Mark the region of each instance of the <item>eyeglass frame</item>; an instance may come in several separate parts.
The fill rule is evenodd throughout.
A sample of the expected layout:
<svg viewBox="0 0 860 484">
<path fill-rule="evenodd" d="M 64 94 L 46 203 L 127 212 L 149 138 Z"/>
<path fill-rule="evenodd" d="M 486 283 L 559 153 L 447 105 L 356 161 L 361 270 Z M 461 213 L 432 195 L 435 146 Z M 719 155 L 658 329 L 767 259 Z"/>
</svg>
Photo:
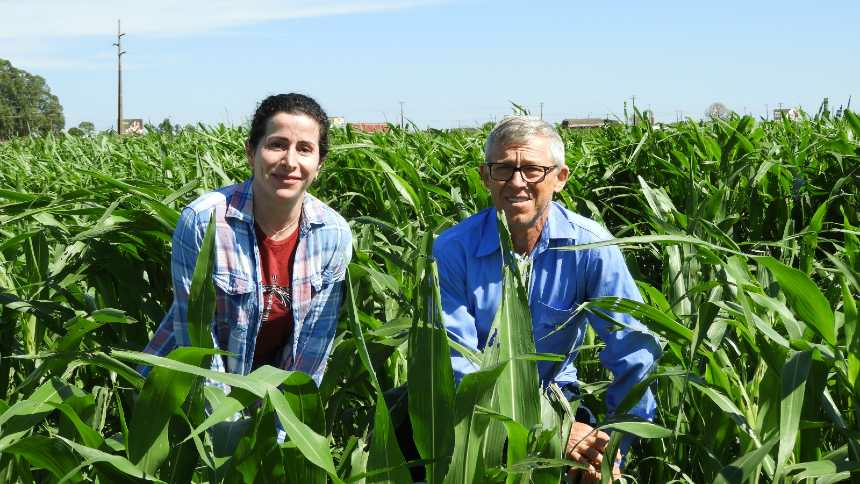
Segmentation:
<svg viewBox="0 0 860 484">
<path fill-rule="evenodd" d="M 512 180 L 516 172 L 519 172 L 522 179 L 525 183 L 540 183 L 544 181 L 549 173 L 560 167 L 556 164 L 549 166 L 530 164 L 519 166 L 513 166 L 508 163 L 492 162 L 488 162 L 484 164 L 488 169 L 489 173 L 488 174 L 489 178 L 494 181 L 505 182 Z M 497 179 L 492 176 L 494 166 L 508 166 L 512 169 L 511 176 L 506 179 Z M 543 175 L 538 179 L 534 181 L 527 180 L 522 169 L 529 168 L 535 168 L 535 167 L 543 169 Z"/>
</svg>

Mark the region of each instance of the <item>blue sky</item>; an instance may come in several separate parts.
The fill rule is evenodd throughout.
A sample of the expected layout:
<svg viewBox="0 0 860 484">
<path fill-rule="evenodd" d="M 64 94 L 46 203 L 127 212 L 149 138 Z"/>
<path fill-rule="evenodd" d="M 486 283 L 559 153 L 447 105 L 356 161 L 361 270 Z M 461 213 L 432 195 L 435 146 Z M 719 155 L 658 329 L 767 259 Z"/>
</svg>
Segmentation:
<svg viewBox="0 0 860 484">
<path fill-rule="evenodd" d="M 538 113 L 542 101 L 544 117 L 555 122 L 567 117 L 621 116 L 625 102 L 635 95 L 637 106 L 652 109 L 659 120 L 670 121 L 679 116 L 701 117 L 709 104 L 718 100 L 734 110 L 760 116 L 780 103 L 815 111 L 825 96 L 835 108 L 853 96 L 853 107 L 860 105 L 860 1 L 737 1 L 703 4 L 686 1 L 635 2 L 370 0 L 362 1 L 187 0 L 180 3 L 164 0 L 140 2 L 45 0 L 38 1 L 0 0 L 0 57 L 45 78 L 63 105 L 68 127 L 89 119 L 101 130 L 115 124 L 116 64 L 114 41 L 117 17 L 122 17 L 124 36 L 124 111 L 127 118 L 140 117 L 156 124 L 168 116 L 174 123 L 246 123 L 257 102 L 270 93 L 301 91 L 318 99 L 329 114 L 343 116 L 350 121 L 399 121 L 400 101 L 405 101 L 406 116 L 419 126 L 450 127 L 475 125 L 511 113 L 511 100 Z"/>
</svg>

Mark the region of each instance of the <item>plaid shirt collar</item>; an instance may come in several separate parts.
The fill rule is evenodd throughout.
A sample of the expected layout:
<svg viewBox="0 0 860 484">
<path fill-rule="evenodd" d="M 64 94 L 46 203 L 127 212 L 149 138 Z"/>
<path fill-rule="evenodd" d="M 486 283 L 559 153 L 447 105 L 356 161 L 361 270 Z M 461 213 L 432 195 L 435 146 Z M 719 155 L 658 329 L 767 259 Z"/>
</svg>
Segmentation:
<svg viewBox="0 0 860 484">
<path fill-rule="evenodd" d="M 233 193 L 228 201 L 225 217 L 229 218 L 234 218 L 250 225 L 254 224 L 253 197 L 253 176 L 251 178 L 240 184 Z M 315 197 L 309 193 L 305 193 L 302 204 L 302 214 L 301 227 L 303 234 L 313 226 L 324 225 L 324 216 L 322 203 Z"/>
</svg>

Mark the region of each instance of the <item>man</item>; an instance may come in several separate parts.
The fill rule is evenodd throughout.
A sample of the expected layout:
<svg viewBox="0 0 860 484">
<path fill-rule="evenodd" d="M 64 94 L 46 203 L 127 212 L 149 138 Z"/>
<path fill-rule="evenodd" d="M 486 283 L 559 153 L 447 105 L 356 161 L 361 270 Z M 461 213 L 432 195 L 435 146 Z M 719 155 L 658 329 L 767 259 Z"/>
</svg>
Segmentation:
<svg viewBox="0 0 860 484">
<path fill-rule="evenodd" d="M 483 349 L 501 298 L 502 260 L 495 210 L 503 210 L 508 222 L 514 249 L 520 259 L 530 259 L 532 268 L 528 281 L 529 300 L 537 351 L 567 355 L 564 363 L 538 362 L 538 368 L 542 384 L 557 383 L 570 397 L 578 394 L 578 381 L 574 360 L 585 333 L 585 321 L 580 319 L 564 326 L 582 302 L 606 295 L 641 301 L 641 297 L 617 246 L 577 251 L 552 250 L 556 248 L 611 239 L 611 235 L 597 223 L 572 212 L 551 199 L 562 190 L 569 176 L 562 139 L 549 123 L 524 117 L 509 117 L 497 124 L 488 137 L 485 149 L 485 163 L 480 166 L 480 173 L 495 205 L 470 217 L 442 233 L 435 242 L 433 252 L 438 264 L 444 320 L 450 335 L 460 343 L 472 349 Z M 587 320 L 606 344 L 600 355 L 600 362 L 615 376 L 606 393 L 606 406 L 612 413 L 632 386 L 644 379 L 661 351 L 657 340 L 643 325 L 628 315 L 615 313 L 610 316 L 629 327 L 611 333 L 609 322 L 589 314 Z M 567 449 L 567 458 L 591 466 L 577 477 L 583 482 L 600 481 L 600 465 L 609 436 L 592 428 L 593 422 L 575 422 L 572 427 Z M 649 390 L 630 413 L 651 420 L 655 411 L 654 398 Z M 477 369 L 465 358 L 455 354 L 452 358 L 456 380 Z M 614 475 L 619 476 L 619 459 L 616 455 Z"/>
</svg>

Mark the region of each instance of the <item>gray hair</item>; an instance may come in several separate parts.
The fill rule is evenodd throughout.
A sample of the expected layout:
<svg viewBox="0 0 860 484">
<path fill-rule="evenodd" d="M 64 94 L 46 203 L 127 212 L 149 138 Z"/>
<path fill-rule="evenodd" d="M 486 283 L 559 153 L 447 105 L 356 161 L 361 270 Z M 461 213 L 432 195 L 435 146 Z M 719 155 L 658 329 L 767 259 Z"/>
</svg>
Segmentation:
<svg viewBox="0 0 860 484">
<path fill-rule="evenodd" d="M 507 116 L 494 127 L 487 138 L 485 146 L 485 162 L 490 163 L 490 154 L 496 146 L 507 146 L 526 143 L 531 137 L 540 136 L 549 139 L 551 157 L 558 167 L 565 165 L 565 151 L 564 144 L 558 133 L 551 124 L 545 121 L 525 116 Z"/>
</svg>

